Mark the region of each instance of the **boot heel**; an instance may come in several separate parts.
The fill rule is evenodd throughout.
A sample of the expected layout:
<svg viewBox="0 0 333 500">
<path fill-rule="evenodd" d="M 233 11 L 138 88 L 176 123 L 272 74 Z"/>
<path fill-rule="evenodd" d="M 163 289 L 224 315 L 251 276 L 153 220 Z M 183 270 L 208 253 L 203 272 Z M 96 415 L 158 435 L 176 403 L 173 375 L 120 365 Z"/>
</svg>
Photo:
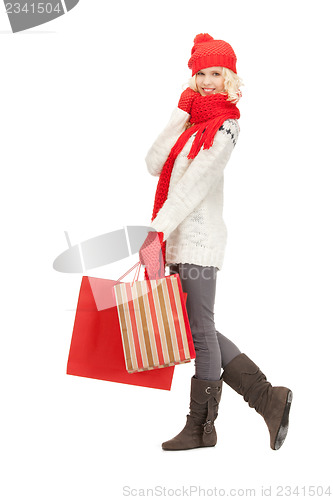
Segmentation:
<svg viewBox="0 0 333 500">
<path fill-rule="evenodd" d="M 288 404 L 289 403 L 291 403 L 293 398 L 293 394 L 292 391 L 289 391 L 287 399 Z"/>
<path fill-rule="evenodd" d="M 274 445 L 274 449 L 277 450 L 281 447 L 285 440 L 288 432 L 289 422 L 289 415 L 291 404 L 293 398 L 293 394 L 291 390 L 290 389 L 287 395 L 286 402 L 286 403 L 283 414 L 280 427 L 277 434 L 276 440 Z"/>
</svg>

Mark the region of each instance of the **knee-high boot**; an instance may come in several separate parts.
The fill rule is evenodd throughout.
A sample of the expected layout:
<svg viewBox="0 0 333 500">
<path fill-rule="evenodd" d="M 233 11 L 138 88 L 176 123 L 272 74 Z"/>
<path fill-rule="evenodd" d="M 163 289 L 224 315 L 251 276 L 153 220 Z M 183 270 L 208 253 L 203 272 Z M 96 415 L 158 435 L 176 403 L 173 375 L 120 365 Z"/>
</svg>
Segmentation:
<svg viewBox="0 0 333 500">
<path fill-rule="evenodd" d="M 163 443 L 161 447 L 165 450 L 182 450 L 203 447 L 208 447 L 215 446 L 217 440 L 217 436 L 214 422 L 218 414 L 218 406 L 221 398 L 222 386 L 222 379 L 215 381 L 202 380 L 192 377 L 191 382 L 190 407 L 190 412 L 187 416 L 187 421 L 185 426 L 181 432 L 172 439 Z"/>
<path fill-rule="evenodd" d="M 243 353 L 238 355 L 228 363 L 223 372 L 222 379 L 239 394 L 243 396 L 244 400 L 263 417 L 267 425 L 270 435 L 270 447 L 274 450 L 280 449 L 287 435 L 289 422 L 289 414 L 292 397 L 292 391 L 285 387 L 273 387 L 268 381 L 257 365 L 253 362 Z"/>
</svg>

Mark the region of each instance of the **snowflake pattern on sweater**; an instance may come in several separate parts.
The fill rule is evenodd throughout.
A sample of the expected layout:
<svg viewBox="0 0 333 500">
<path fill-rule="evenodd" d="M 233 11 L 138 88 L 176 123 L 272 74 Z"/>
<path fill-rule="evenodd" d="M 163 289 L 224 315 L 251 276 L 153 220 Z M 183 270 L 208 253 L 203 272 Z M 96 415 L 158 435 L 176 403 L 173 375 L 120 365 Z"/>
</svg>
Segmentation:
<svg viewBox="0 0 333 500">
<path fill-rule="evenodd" d="M 203 266 L 216 266 L 220 271 L 222 267 L 227 237 L 227 229 L 223 219 L 223 197 L 224 169 L 237 142 L 240 130 L 237 119 L 227 119 L 216 133 L 212 147 L 206 150 L 201 150 L 193 160 L 187 159 L 194 137 L 190 138 L 177 158 L 172 171 L 167 199 L 150 226 L 157 231 L 163 232 L 166 243 L 166 265 L 180 263 L 190 263 Z M 177 107 L 172 114 L 169 122 L 153 144 L 146 157 L 146 162 L 149 173 L 155 176 L 159 176 L 172 147 L 184 129 L 185 124 L 189 118 L 189 114 Z"/>
</svg>

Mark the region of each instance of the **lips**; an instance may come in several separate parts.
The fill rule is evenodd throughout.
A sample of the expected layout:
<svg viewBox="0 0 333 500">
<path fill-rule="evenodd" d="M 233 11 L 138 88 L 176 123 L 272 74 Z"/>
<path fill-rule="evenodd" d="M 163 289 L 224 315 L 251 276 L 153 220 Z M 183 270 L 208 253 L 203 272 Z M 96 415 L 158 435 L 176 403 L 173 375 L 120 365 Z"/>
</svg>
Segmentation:
<svg viewBox="0 0 333 500">
<path fill-rule="evenodd" d="M 215 88 L 202 88 L 203 92 L 207 94 L 210 94 L 214 92 L 215 90 Z"/>
</svg>

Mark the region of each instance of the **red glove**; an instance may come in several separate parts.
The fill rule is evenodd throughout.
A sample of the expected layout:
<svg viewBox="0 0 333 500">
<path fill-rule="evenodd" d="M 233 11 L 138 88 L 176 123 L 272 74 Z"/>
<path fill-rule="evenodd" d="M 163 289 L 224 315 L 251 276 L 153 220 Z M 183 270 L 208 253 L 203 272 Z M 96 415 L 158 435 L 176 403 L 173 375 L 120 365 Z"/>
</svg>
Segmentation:
<svg viewBox="0 0 333 500">
<path fill-rule="evenodd" d="M 140 261 L 142 265 L 146 266 L 149 279 L 155 279 L 159 278 L 164 277 L 164 265 L 162 251 L 162 245 L 164 236 L 163 232 L 149 231 L 146 239 L 141 247 L 139 251 L 139 255 Z"/>
<path fill-rule="evenodd" d="M 177 107 L 190 114 L 191 114 L 191 109 L 194 98 L 198 95 L 198 93 L 194 91 L 189 87 L 184 91 L 182 93 Z"/>
</svg>

